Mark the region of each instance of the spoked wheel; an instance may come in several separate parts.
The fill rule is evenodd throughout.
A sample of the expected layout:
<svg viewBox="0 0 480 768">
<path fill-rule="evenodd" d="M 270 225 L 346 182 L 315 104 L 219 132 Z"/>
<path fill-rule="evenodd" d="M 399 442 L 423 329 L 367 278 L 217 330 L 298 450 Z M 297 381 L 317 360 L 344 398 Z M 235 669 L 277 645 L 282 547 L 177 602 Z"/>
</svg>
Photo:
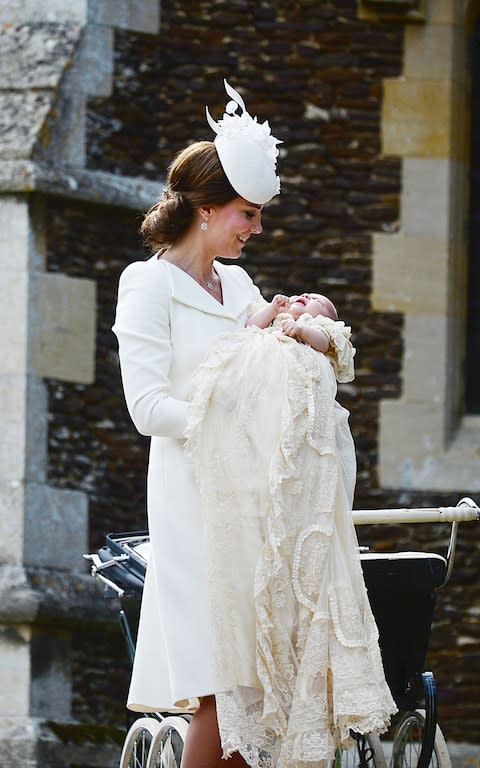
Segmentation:
<svg viewBox="0 0 480 768">
<path fill-rule="evenodd" d="M 337 750 L 335 761 L 335 768 L 388 768 L 380 739 L 376 734 L 369 734 L 365 735 L 355 734 L 351 734 L 355 740 L 355 744 L 346 750 L 340 749 Z"/>
<path fill-rule="evenodd" d="M 166 717 L 160 724 L 160 727 L 151 745 L 149 758 L 147 768 L 179 768 L 183 751 L 183 747 L 188 727 L 188 722 L 183 718 L 179 716 Z"/>
<path fill-rule="evenodd" d="M 147 768 L 149 754 L 151 745 L 160 728 L 161 723 L 155 719 L 146 717 L 137 719 L 130 728 L 125 739 L 120 760 L 120 764 L 119 768 Z"/>
<path fill-rule="evenodd" d="M 405 714 L 398 725 L 393 745 L 392 762 L 392 768 L 417 768 L 425 735 L 425 716 L 423 710 L 416 710 Z M 427 764 L 428 768 L 451 768 L 451 763 L 444 737 L 437 724 L 430 758 Z"/>
<path fill-rule="evenodd" d="M 122 751 L 119 768 L 179 768 L 188 724 L 181 716 L 170 716 L 160 721 L 154 718 L 141 718 L 135 721 L 127 733 Z"/>
</svg>

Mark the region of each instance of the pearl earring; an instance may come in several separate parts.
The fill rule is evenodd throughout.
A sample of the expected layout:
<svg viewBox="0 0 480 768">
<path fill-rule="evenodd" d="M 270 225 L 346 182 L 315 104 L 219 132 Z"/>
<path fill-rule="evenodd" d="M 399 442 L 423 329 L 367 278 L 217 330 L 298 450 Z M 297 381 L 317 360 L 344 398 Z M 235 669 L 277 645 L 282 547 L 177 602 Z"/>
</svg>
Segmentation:
<svg viewBox="0 0 480 768">
<path fill-rule="evenodd" d="M 208 223 L 206 221 L 202 221 L 201 225 L 200 226 L 203 231 L 206 231 L 208 228 Z"/>
</svg>

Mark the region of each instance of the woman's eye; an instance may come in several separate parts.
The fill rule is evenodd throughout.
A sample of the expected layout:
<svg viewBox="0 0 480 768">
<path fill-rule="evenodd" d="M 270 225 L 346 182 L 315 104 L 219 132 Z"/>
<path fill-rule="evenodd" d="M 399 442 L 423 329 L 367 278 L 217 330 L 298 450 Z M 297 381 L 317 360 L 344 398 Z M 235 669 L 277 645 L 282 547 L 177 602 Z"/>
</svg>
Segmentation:
<svg viewBox="0 0 480 768">
<path fill-rule="evenodd" d="M 255 214 L 249 211 L 245 211 L 245 214 L 248 219 L 253 219 Z"/>
</svg>

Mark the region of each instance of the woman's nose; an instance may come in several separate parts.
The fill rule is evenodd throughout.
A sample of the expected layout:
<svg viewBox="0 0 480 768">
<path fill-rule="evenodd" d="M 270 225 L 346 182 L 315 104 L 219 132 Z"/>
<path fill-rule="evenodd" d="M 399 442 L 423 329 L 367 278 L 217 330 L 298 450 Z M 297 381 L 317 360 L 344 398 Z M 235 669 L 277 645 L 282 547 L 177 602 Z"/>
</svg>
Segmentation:
<svg viewBox="0 0 480 768">
<path fill-rule="evenodd" d="M 259 221 L 257 221 L 252 225 L 251 230 L 253 234 L 258 234 L 262 233 L 263 229 L 262 224 L 260 219 L 257 220 Z"/>
</svg>

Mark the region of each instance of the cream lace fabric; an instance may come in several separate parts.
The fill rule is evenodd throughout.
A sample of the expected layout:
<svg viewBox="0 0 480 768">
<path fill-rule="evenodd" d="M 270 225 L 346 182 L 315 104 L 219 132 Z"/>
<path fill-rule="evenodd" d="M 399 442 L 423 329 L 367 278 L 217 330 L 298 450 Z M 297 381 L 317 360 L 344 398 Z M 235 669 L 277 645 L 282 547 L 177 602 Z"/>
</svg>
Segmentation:
<svg viewBox="0 0 480 768">
<path fill-rule="evenodd" d="M 354 358 L 356 350 L 352 345 L 350 340 L 351 336 L 351 328 L 342 321 L 335 321 L 329 318 L 320 315 L 314 318 L 306 312 L 297 319 L 297 324 L 306 324 L 314 328 L 324 330 L 330 338 L 330 348 L 327 355 L 334 370 L 337 381 L 341 383 L 346 383 L 354 380 Z M 291 317 L 287 312 L 278 314 L 272 325 L 272 330 L 280 331 L 282 321 Z"/>
<path fill-rule="evenodd" d="M 219 339 L 197 371 L 194 381 L 186 449 L 194 459 L 203 504 L 215 655 L 218 677 L 217 710 L 224 757 L 238 750 L 251 767 L 310 768 L 333 760 L 336 746 L 348 744 L 350 728 L 362 733 L 385 730 L 396 708 L 384 678 L 376 627 L 368 602 L 356 546 L 357 542 L 351 517 L 355 456 L 347 421 L 348 413 L 335 402 L 336 382 L 330 358 L 284 335 L 275 327 L 265 330 L 252 327 Z M 336 323 L 331 335 L 334 348 L 341 347 L 336 361 L 338 370 L 347 370 L 354 355 L 346 331 Z"/>
</svg>

